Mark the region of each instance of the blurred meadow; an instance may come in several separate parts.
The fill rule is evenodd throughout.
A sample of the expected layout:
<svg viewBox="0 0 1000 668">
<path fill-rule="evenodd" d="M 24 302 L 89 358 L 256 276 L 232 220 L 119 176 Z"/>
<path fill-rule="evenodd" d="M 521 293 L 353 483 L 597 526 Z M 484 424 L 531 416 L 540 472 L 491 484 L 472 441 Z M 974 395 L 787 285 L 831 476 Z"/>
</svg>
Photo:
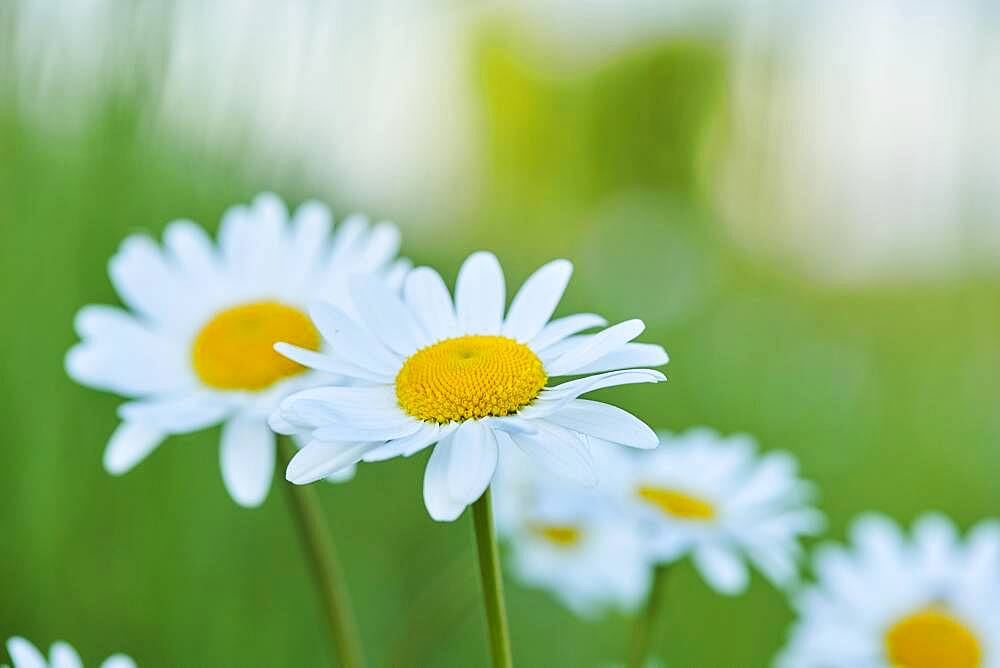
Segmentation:
<svg viewBox="0 0 1000 668">
<path fill-rule="evenodd" d="M 468 8 L 460 3 L 218 3 L 21 2 L 0 8 L 0 292 L 4 317 L 0 335 L 0 528 L 0 638 L 21 634 L 43 645 L 67 638 L 89 663 L 125 650 L 142 666 L 312 666 L 327 661 L 318 608 L 279 479 L 261 510 L 237 508 L 219 482 L 216 429 L 171 439 L 131 473 L 114 479 L 100 465 L 120 399 L 71 383 L 62 366 L 76 310 L 85 303 L 116 303 L 106 263 L 125 235 L 189 217 L 214 231 L 225 208 L 270 189 L 294 204 L 311 197 L 329 202 L 338 217 L 357 210 L 396 221 L 403 233 L 403 255 L 438 268 L 450 283 L 469 251 L 491 249 L 505 265 L 509 290 L 550 257 L 570 258 L 576 273 L 558 313 L 597 311 L 613 322 L 638 316 L 648 323 L 642 340 L 664 344 L 671 356 L 665 386 L 615 389 L 616 402 L 657 428 L 679 430 L 698 425 L 755 435 L 765 450 L 788 449 L 818 488 L 832 539 L 860 512 L 876 508 L 906 523 L 925 510 L 942 510 L 964 527 L 1000 510 L 1000 395 L 1000 191 L 997 187 L 1000 48 L 995 7 L 973 2 L 819 4 L 661 3 L 519 3 Z M 371 666 L 486 666 L 486 639 L 469 514 L 449 525 L 432 522 L 421 503 L 422 454 L 360 469 L 354 482 L 318 487 L 342 556 Z M 659 652 L 668 667 L 765 666 L 782 644 L 792 615 L 784 596 L 756 576 L 747 596 L 717 596 L 683 563 L 670 582 Z M 623 659 L 630 620 L 617 614 L 592 623 L 578 619 L 548 595 L 507 579 L 515 661 L 522 666 L 604 666 Z"/>
</svg>

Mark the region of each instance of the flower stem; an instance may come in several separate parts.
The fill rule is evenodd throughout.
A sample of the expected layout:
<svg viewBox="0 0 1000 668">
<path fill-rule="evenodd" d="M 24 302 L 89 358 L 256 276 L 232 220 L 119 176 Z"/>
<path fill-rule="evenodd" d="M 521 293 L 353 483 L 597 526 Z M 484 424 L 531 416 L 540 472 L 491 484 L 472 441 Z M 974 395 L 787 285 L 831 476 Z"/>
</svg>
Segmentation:
<svg viewBox="0 0 1000 668">
<path fill-rule="evenodd" d="M 632 638 L 628 664 L 628 668 L 643 668 L 650 651 L 663 602 L 666 583 L 670 568 L 669 564 L 658 564 L 655 568 L 651 587 L 645 609 L 635 621 Z"/>
<path fill-rule="evenodd" d="M 473 514 L 480 573 L 483 589 L 484 603 L 488 626 L 493 668 L 511 668 L 513 664 L 511 652 L 509 631 L 505 606 L 498 548 L 493 520 L 491 497 L 491 491 L 488 487 L 483 494 L 473 505 Z"/>
<path fill-rule="evenodd" d="M 329 527 L 325 521 L 316 491 L 311 485 L 303 486 L 286 483 L 291 509 L 296 521 L 310 567 L 322 600 L 325 622 L 332 654 L 337 658 L 337 665 L 346 668 L 359 668 L 365 665 L 359 633 L 342 571 L 338 561 Z M 288 437 L 278 436 L 278 447 L 283 470 L 296 452 Z"/>
</svg>

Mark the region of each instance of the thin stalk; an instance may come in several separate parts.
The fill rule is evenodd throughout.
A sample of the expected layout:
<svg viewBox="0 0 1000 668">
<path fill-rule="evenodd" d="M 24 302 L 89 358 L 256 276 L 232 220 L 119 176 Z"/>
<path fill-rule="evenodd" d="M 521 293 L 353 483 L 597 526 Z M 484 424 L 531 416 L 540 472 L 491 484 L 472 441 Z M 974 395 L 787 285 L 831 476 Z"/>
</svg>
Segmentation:
<svg viewBox="0 0 1000 668">
<path fill-rule="evenodd" d="M 336 555 L 334 543 L 315 490 L 312 485 L 297 485 L 285 483 L 290 502 L 290 508 L 295 518 L 313 577 L 323 605 L 324 619 L 332 654 L 341 668 L 360 668 L 365 665 L 359 632 L 350 601 L 344 576 Z M 284 470 L 296 450 L 287 437 L 280 436 L 278 440 L 278 447 Z"/>
<path fill-rule="evenodd" d="M 473 515 L 480 574 L 483 590 L 483 601 L 487 619 L 493 668 L 511 668 L 513 664 L 511 652 L 510 636 L 504 599 L 499 554 L 494 525 L 491 498 L 491 492 L 489 487 L 473 505 Z"/>
<path fill-rule="evenodd" d="M 666 583 L 670 568 L 668 564 L 659 564 L 655 567 L 653 580 L 645 608 L 639 617 L 635 620 L 628 663 L 628 668 L 643 668 L 650 653 L 659 619 L 663 605 Z"/>
</svg>

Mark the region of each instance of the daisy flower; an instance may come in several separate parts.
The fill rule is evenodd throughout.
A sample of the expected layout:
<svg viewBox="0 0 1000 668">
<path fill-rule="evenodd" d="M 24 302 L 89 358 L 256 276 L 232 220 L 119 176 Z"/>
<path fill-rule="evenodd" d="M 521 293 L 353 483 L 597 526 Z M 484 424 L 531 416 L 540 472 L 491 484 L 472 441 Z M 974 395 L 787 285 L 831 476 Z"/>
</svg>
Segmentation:
<svg viewBox="0 0 1000 668">
<path fill-rule="evenodd" d="M 82 340 L 66 354 L 68 375 L 80 383 L 130 398 L 118 410 L 121 421 L 105 448 L 104 467 L 117 476 L 131 469 L 171 434 L 183 434 L 222 423 L 220 459 L 224 484 L 236 503 L 250 507 L 262 504 L 270 487 L 275 461 L 275 440 L 267 425 L 267 416 L 289 392 L 329 381 L 329 376 L 309 370 L 273 352 L 274 341 L 290 341 L 304 350 L 320 350 L 322 340 L 306 314 L 306 304 L 319 296 L 351 312 L 346 283 L 350 276 L 365 274 L 399 282 L 408 266 L 392 263 L 399 245 L 398 229 L 386 222 L 371 228 L 363 217 L 348 217 L 333 234 L 328 208 L 316 202 L 304 203 L 291 218 L 281 200 L 272 194 L 260 194 L 250 206 L 233 206 L 222 218 L 217 245 L 198 225 L 182 219 L 166 226 L 162 248 L 145 234 L 127 237 L 108 265 L 112 283 L 128 309 L 99 305 L 84 306 L 76 316 L 75 327 Z"/>
<path fill-rule="evenodd" d="M 371 461 L 409 455 L 436 443 L 425 472 L 423 500 L 435 520 L 452 521 L 485 491 L 493 477 L 501 447 L 515 444 L 531 457 L 568 476 L 593 485 L 596 480 L 588 439 L 594 437 L 640 448 L 656 447 L 657 437 L 643 422 L 619 408 L 578 398 L 584 393 L 617 385 L 665 380 L 659 371 L 632 367 L 663 365 L 668 357 L 660 346 L 630 342 L 645 328 L 640 320 L 630 320 L 586 336 L 578 333 L 607 324 L 600 316 L 584 313 L 549 321 L 569 280 L 573 265 L 563 259 L 548 263 L 528 278 L 505 312 L 505 284 L 501 268 L 494 255 L 479 251 L 464 261 L 457 279 L 454 302 L 437 271 L 422 266 L 407 273 L 401 297 L 379 282 L 365 277 L 351 282 L 358 320 L 334 305 L 317 304 L 311 312 L 316 326 L 330 345 L 328 352 L 318 353 L 287 342 L 276 348 L 295 362 L 352 379 L 354 386 L 314 388 L 286 397 L 270 422 L 275 431 L 306 436 L 310 442 L 292 459 L 285 476 L 295 484 L 309 483 L 360 460 Z M 557 385 L 549 385 L 550 377 L 583 376 Z"/>
<path fill-rule="evenodd" d="M 83 663 L 78 654 L 69 644 L 60 641 L 53 644 L 50 649 L 48 658 L 28 640 L 20 637 L 12 637 L 7 642 L 7 649 L 13 664 L 13 668 L 83 668 Z M 136 668 L 135 662 L 128 656 L 116 653 L 100 664 L 100 668 Z"/>
<path fill-rule="evenodd" d="M 749 583 L 748 560 L 777 586 L 787 586 L 796 580 L 801 549 L 798 540 L 801 535 L 818 533 L 823 525 L 823 516 L 810 505 L 814 487 L 797 477 L 795 459 L 786 452 L 757 453 L 755 441 L 745 435 L 723 437 L 708 429 L 695 429 L 679 435 L 661 433 L 661 446 L 652 452 L 612 460 L 608 472 L 623 503 L 639 516 L 652 558 L 659 563 L 671 563 L 690 555 L 697 570 L 711 587 L 722 594 L 733 595 L 743 592 Z"/>
<path fill-rule="evenodd" d="M 628 515 L 621 512 L 600 488 L 587 488 L 563 478 L 541 475 L 528 458 L 514 449 L 504 455 L 493 484 L 493 494 L 498 531 L 506 540 L 511 552 L 510 568 L 520 583 L 550 591 L 575 613 L 591 619 L 610 608 L 631 613 L 645 600 L 651 581 L 652 566 L 637 526 Z M 593 450 L 598 469 L 604 454 L 614 446 L 598 445 Z"/>
<path fill-rule="evenodd" d="M 913 525 L 912 536 L 904 536 L 897 525 L 882 515 L 867 515 L 855 521 L 850 529 L 850 547 L 826 546 L 818 550 L 814 561 L 817 583 L 802 590 L 793 601 L 800 617 L 792 629 L 789 643 L 776 664 L 783 668 L 1000 668 L 1000 524 L 991 521 L 978 524 L 965 539 L 960 538 L 953 523 L 944 516 L 933 514 L 921 517 Z"/>
</svg>

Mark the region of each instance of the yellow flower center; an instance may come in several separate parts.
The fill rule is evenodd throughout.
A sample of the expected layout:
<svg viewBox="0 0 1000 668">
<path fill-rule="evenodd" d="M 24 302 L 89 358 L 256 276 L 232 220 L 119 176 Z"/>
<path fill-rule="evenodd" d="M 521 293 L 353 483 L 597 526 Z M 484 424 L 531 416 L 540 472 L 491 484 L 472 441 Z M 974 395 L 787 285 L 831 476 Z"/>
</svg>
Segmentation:
<svg viewBox="0 0 1000 668">
<path fill-rule="evenodd" d="M 712 504 L 702 499 L 674 490 L 648 485 L 640 485 L 636 490 L 637 495 L 645 501 L 655 506 L 663 512 L 674 517 L 689 520 L 709 520 L 715 517 L 715 509 Z"/>
<path fill-rule="evenodd" d="M 307 315 L 295 308 L 273 301 L 263 301 L 230 308 L 217 313 L 201 330 L 195 338 L 191 352 L 195 372 L 203 383 L 214 388 L 226 390 L 262 390 L 282 379 L 301 373 L 305 368 L 275 352 L 273 348 L 274 343 L 282 341 L 313 350 L 320 348 L 320 337 Z"/>
<path fill-rule="evenodd" d="M 538 536 L 559 547 L 570 547 L 579 543 L 582 538 L 582 532 L 576 527 L 569 525 L 532 525 L 531 530 Z"/>
<path fill-rule="evenodd" d="M 982 651 L 975 635 L 964 625 L 949 615 L 937 609 L 930 608 L 903 618 L 891 627 L 885 635 L 885 644 L 890 664 L 898 668 L 977 668 L 981 665 Z"/>
<path fill-rule="evenodd" d="M 397 399 L 404 410 L 410 415 L 424 421 L 441 423 L 456 422 L 490 416 L 501 417 L 515 413 L 537 397 L 547 379 L 542 363 L 530 348 L 509 338 L 498 336 L 472 335 L 443 340 L 420 350 L 406 360 L 395 381 Z"/>
</svg>

